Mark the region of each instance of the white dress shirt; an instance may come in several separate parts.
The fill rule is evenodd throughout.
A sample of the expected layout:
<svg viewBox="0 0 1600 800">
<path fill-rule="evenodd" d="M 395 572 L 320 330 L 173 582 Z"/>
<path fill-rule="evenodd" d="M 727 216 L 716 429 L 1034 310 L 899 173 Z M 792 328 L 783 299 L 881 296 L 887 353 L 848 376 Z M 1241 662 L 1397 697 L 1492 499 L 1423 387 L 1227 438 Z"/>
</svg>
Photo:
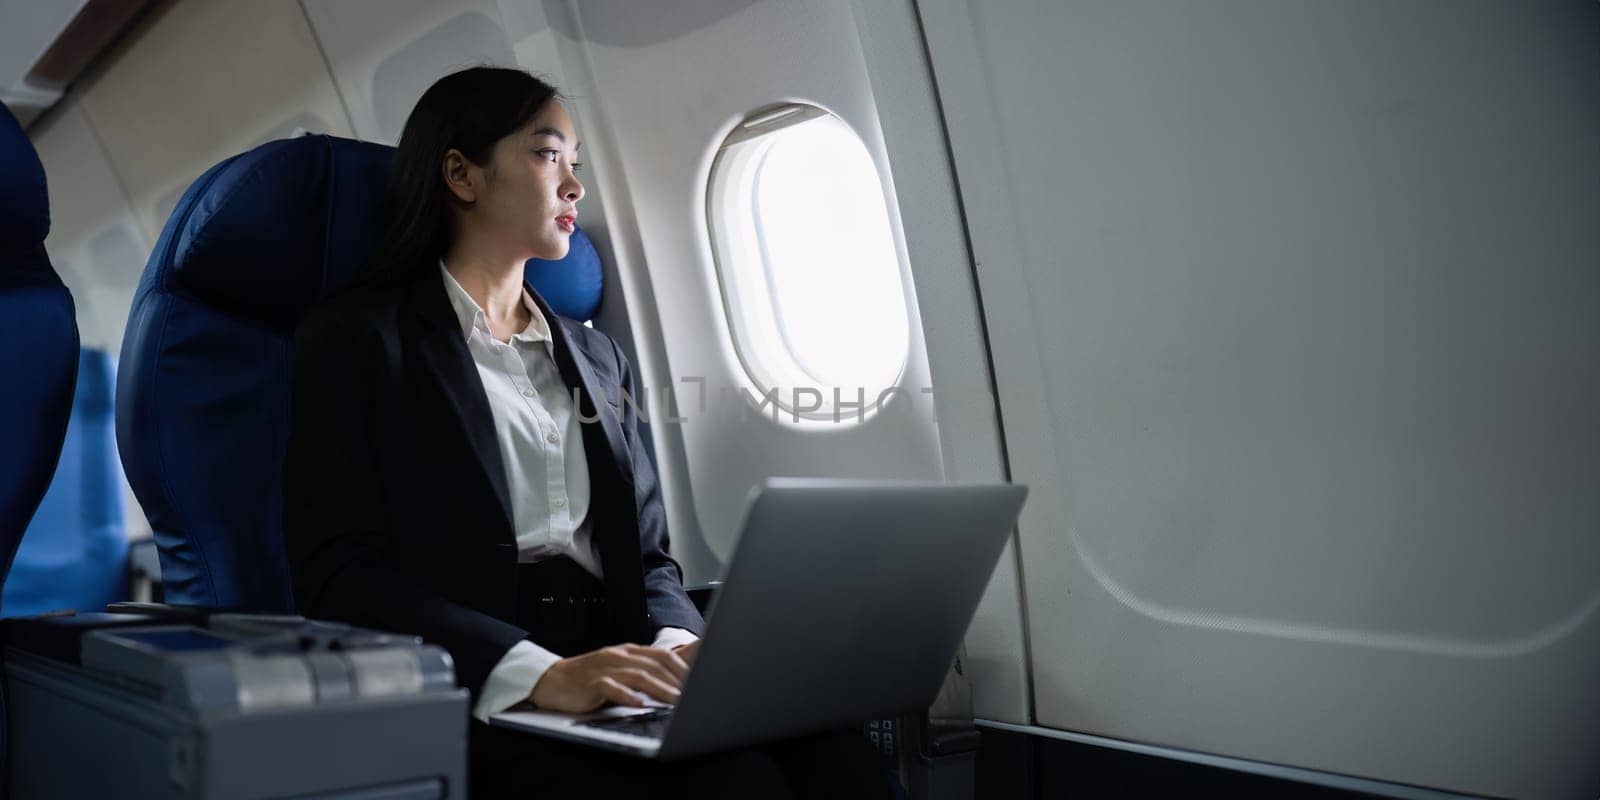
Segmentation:
<svg viewBox="0 0 1600 800">
<path fill-rule="evenodd" d="M 524 330 L 503 343 L 492 337 L 484 311 L 440 263 L 446 293 L 459 321 L 490 406 L 509 491 L 519 560 L 528 563 L 566 555 L 598 579 L 605 579 L 587 518 L 591 487 L 579 419 L 555 361 L 550 325 L 525 289 L 521 300 L 532 318 Z M 525 639 L 509 651 L 489 674 L 473 713 L 480 721 L 527 698 L 545 671 L 561 657 Z M 657 631 L 654 646 L 671 648 L 698 638 L 685 629 L 665 627 Z"/>
</svg>

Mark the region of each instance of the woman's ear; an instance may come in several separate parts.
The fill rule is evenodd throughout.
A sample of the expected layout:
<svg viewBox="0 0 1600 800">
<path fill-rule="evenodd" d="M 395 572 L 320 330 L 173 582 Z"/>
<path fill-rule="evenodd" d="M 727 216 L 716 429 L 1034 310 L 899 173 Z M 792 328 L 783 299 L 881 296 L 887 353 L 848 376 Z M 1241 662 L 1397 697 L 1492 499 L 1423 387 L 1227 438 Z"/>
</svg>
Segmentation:
<svg viewBox="0 0 1600 800">
<path fill-rule="evenodd" d="M 470 163 L 459 150 L 452 148 L 446 152 L 441 165 L 442 175 L 447 188 L 460 202 L 471 205 L 476 199 L 476 187 Z"/>
</svg>

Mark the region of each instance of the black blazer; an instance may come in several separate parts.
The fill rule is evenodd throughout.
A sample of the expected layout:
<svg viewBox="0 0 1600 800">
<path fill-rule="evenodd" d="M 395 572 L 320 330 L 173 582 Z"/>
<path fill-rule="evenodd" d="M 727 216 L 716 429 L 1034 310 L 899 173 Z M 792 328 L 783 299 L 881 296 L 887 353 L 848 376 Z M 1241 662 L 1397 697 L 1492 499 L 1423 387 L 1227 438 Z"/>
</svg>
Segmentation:
<svg viewBox="0 0 1600 800">
<path fill-rule="evenodd" d="M 415 277 L 389 286 L 357 287 L 309 311 L 295 335 L 291 424 L 284 468 L 284 537 L 298 605 L 303 614 L 419 636 L 450 651 L 458 680 L 476 698 L 491 669 L 527 632 L 516 625 L 517 558 L 508 488 L 488 401 L 437 267 L 415 270 Z M 528 287 L 550 324 L 558 370 L 569 389 L 579 388 L 582 419 L 593 419 L 600 397 L 599 421 L 581 425 L 591 484 L 589 519 L 604 575 L 613 628 L 634 642 L 648 643 L 659 626 L 674 626 L 701 633 L 703 621 L 683 590 L 681 568 L 667 553 L 668 539 L 656 474 L 639 439 L 633 403 L 619 403 L 619 391 L 635 388 L 628 363 L 609 336 L 554 314 L 538 294 Z"/>
</svg>

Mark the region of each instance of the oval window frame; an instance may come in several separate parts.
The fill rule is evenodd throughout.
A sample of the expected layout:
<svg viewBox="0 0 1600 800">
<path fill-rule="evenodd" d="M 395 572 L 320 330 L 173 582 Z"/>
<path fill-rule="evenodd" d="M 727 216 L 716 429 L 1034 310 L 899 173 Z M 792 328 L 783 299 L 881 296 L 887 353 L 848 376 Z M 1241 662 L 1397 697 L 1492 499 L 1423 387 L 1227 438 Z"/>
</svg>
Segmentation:
<svg viewBox="0 0 1600 800">
<path fill-rule="evenodd" d="M 910 290 L 902 263 L 903 253 L 895 234 L 893 205 L 881 171 L 864 139 L 840 116 L 810 103 L 786 102 L 759 108 L 736 123 L 719 145 L 707 175 L 705 214 L 714 275 L 734 355 L 758 396 L 745 398 L 759 410 L 775 405 L 774 418 L 793 423 L 866 423 L 886 404 L 877 400 L 901 392 L 912 345 Z M 789 342 L 773 286 L 771 259 L 765 254 L 760 231 L 762 223 L 755 204 L 756 185 L 774 133 L 818 119 L 829 119 L 848 132 L 873 166 L 872 178 L 882 203 L 891 260 L 885 266 L 892 271 L 904 330 L 895 365 L 881 385 L 863 386 L 857 396 L 834 399 L 841 389 L 810 373 Z M 797 407 L 799 388 L 815 388 L 821 395 L 819 409 Z M 742 266 L 753 261 L 755 268 Z"/>
</svg>

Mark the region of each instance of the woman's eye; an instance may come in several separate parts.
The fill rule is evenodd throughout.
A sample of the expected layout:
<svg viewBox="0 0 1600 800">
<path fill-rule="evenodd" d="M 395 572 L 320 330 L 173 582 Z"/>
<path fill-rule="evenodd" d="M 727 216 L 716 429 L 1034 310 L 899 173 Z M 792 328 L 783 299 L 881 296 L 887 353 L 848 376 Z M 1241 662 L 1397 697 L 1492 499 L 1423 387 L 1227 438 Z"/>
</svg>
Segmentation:
<svg viewBox="0 0 1600 800">
<path fill-rule="evenodd" d="M 584 165 L 584 162 L 574 162 L 571 164 L 571 168 L 574 173 L 580 172 Z"/>
<path fill-rule="evenodd" d="M 554 149 L 541 149 L 536 151 L 537 154 L 543 156 L 549 161 L 553 163 L 557 161 L 559 157 L 559 151 Z"/>
</svg>

